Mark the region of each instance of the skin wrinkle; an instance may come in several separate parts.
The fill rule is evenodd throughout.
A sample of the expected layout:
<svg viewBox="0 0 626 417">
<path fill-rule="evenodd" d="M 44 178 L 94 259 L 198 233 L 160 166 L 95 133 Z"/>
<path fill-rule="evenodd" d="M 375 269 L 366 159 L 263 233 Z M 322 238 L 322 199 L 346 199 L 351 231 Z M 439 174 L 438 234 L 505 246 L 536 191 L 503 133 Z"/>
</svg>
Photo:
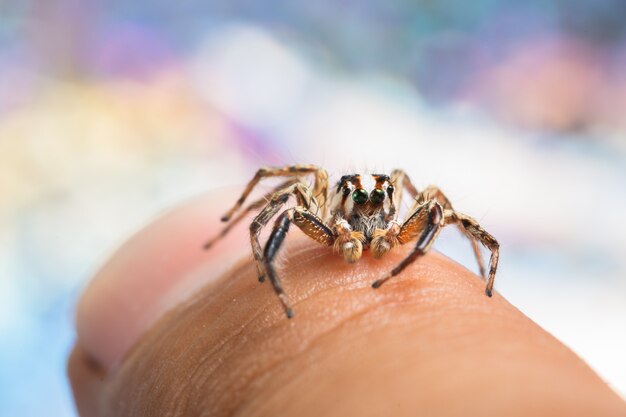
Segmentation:
<svg viewBox="0 0 626 417">
<path fill-rule="evenodd" d="M 208 295 L 209 300 L 207 300 L 209 303 L 218 298 L 219 298 L 222 293 L 227 291 L 234 283 L 230 282 L 226 282 L 226 285 L 223 286 L 223 282 L 218 283 L 214 282 L 206 286 L 211 291 L 200 294 L 185 304 L 189 305 L 193 305 L 195 303 L 200 301 Z M 248 266 L 247 261 L 243 260 L 236 265 L 231 268 L 235 274 L 240 270 Z M 187 350 L 188 352 L 194 347 L 190 345 Z M 184 356 L 186 352 L 184 350 L 181 354 L 181 356 Z M 181 387 L 179 392 L 183 392 L 185 390 Z M 157 375 L 157 379 L 163 375 L 161 374 Z M 213 350 L 218 350 L 220 346 L 216 346 L 218 347 Z M 181 402 L 180 405 L 185 404 Z M 173 314 L 173 312 L 168 314 Z"/>
<path fill-rule="evenodd" d="M 352 361 L 352 354 L 343 350 L 355 349 L 354 354 L 370 357 L 375 354 L 367 351 L 371 339 L 378 340 L 375 352 L 385 350 L 385 346 L 398 342 L 397 336 L 414 334 L 429 342 L 423 346 L 411 338 L 403 343 L 412 348 L 408 364 L 422 364 L 420 375 L 437 380 L 448 361 L 459 362 L 458 356 L 474 352 L 473 332 L 486 324 L 502 345 L 492 342 L 484 352 L 485 360 L 494 355 L 516 360 L 521 349 L 515 346 L 520 332 L 540 345 L 545 345 L 557 361 L 563 351 L 572 356 L 566 348 L 554 352 L 555 341 L 528 319 L 522 316 L 497 294 L 491 300 L 484 295 L 481 280 L 440 255 L 429 254 L 378 290 L 371 289 L 370 284 L 386 267 L 404 256 L 403 249 L 389 255 L 387 260 L 373 261 L 366 257 L 358 265 L 348 265 L 324 248 L 308 242 L 295 244 L 296 252 L 290 252 L 281 274 L 289 284 L 288 291 L 296 301 L 296 317 L 290 321 L 286 320 L 270 285 L 258 283 L 254 266 L 247 257 L 228 271 L 220 280 L 209 285 L 192 299 L 167 313 L 128 353 L 117 373 L 109 376 L 108 388 L 102 402 L 102 416 L 153 415 L 190 416 L 275 415 L 281 399 L 304 396 L 302 400 L 286 402 L 280 410 L 287 415 L 309 415 L 301 409 L 312 396 L 324 394 L 327 384 L 345 384 L 344 376 L 334 373 L 314 377 L 328 367 L 328 351 Z M 390 358 L 388 372 L 404 370 L 398 359 Z M 455 358 L 449 358 L 448 345 L 455 346 Z M 458 381 L 446 381 L 453 386 L 462 386 L 465 376 Z M 472 369 L 473 364 L 461 364 L 458 370 Z M 301 392 L 290 391 L 299 386 L 309 387 Z M 357 380 L 353 382 L 358 388 L 365 382 Z M 338 404 L 335 415 L 345 410 Z M 421 363 L 424 353 L 430 361 Z M 592 372 L 582 363 L 583 372 Z M 379 340 L 388 333 L 389 340 Z M 314 381 L 323 385 L 306 385 Z"/>
<path fill-rule="evenodd" d="M 355 337 L 366 339 L 367 337 L 367 332 L 365 332 L 365 337 L 358 335 Z M 354 343 L 350 343 L 349 339 L 346 344 L 349 345 L 355 345 Z M 255 413 L 245 414 L 247 413 L 242 413 L 242 415 L 255 415 Z M 300 367 L 295 367 L 295 369 L 302 369 L 302 366 L 298 366 Z M 348 323 L 354 323 L 352 322 L 345 322 Z M 420 352 L 416 351 L 417 354 L 420 354 L 418 353 Z M 388 306 L 384 306 L 388 308 L 390 307 Z M 278 384 L 281 385 L 280 381 Z M 462 350 L 460 353 L 462 354 Z M 441 354 L 445 356 L 443 353 Z M 291 368 L 294 369 L 294 367 Z M 314 360 L 313 358 L 312 360 Z M 278 392 L 277 390 L 276 392 Z M 251 409 L 250 411 L 252 411 Z M 262 412 L 261 414 L 263 414 Z M 382 312 L 381 313 L 382 315 Z"/>
<path fill-rule="evenodd" d="M 336 324 L 326 329 L 307 341 L 306 339 L 292 355 L 285 356 L 266 367 L 260 374 L 261 375 L 269 376 L 276 369 L 280 366 L 289 367 L 290 361 L 294 358 L 306 353 L 311 347 L 316 345 L 317 341 L 323 339 L 326 335 L 335 331 L 339 328 L 346 322 L 366 313 L 377 306 L 373 305 L 368 305 L 352 314 L 341 318 Z M 317 298 L 325 292 L 334 289 L 338 287 L 330 287 L 317 293 Z M 254 379 L 251 379 L 251 382 L 243 386 L 243 391 L 248 386 L 254 383 Z M 236 409 L 229 415 L 237 415 L 237 409 Z M 368 286 L 362 286 L 359 288 L 365 288 Z M 304 299 L 305 303 L 308 300 Z M 320 300 L 313 300 L 317 302 Z"/>
<path fill-rule="evenodd" d="M 105 368 L 104 379 L 84 364 L 87 356 L 79 340 L 69 362 L 77 401 L 87 405 L 78 408 L 84 417 L 131 416 L 276 416 L 415 415 L 415 405 L 422 415 L 468 415 L 468 407 L 479 415 L 554 416 L 564 408 L 558 401 L 566 391 L 574 405 L 587 402 L 586 408 L 557 415 L 625 415 L 597 412 L 607 403 L 617 410 L 616 397 L 580 359 L 498 295 L 489 300 L 484 294 L 484 282 L 457 264 L 431 252 L 379 289 L 371 290 L 370 283 L 389 272 L 413 247 L 410 243 L 390 253 L 382 260 L 373 260 L 368 252 L 358 264 L 348 265 L 329 248 L 318 246 L 294 227 L 279 254 L 284 262 L 278 273 L 285 280 L 287 293 L 296 302 L 296 317 L 288 322 L 269 283 L 259 284 L 242 228 L 242 243 L 217 248 L 227 254 L 247 254 L 231 268 L 222 256 L 189 258 L 190 268 L 172 271 L 170 280 L 188 281 L 184 274 L 202 275 L 220 262 L 226 267 L 221 279 L 192 281 L 193 294 L 157 320 L 120 360 L 120 369 Z M 188 214 L 169 221 L 169 230 L 179 232 L 175 224 L 189 224 Z M 120 283 L 134 271 L 117 268 L 114 272 Z M 192 218 L 206 218 L 208 209 L 197 207 Z M 181 232 L 174 241 L 202 241 L 203 237 L 185 238 Z M 145 261 L 146 257 L 135 251 L 133 257 Z M 545 413 L 548 402 L 558 404 Z M 92 376 L 76 378 L 78 371 Z M 183 234 L 197 233 L 194 227 Z M 157 235 L 148 241 L 162 241 Z"/>
<path fill-rule="evenodd" d="M 322 332 L 311 339 L 306 345 L 306 346 L 295 353 L 276 362 L 271 366 L 267 368 L 265 372 L 261 373 L 261 377 L 257 381 L 253 380 L 247 385 L 251 387 L 256 381 L 256 385 L 262 385 L 263 381 L 271 378 L 272 374 L 277 372 L 279 368 L 289 368 L 295 358 L 304 354 L 313 349 L 330 334 L 338 330 L 347 322 L 355 319 L 366 314 L 377 306 L 369 305 L 344 318 L 334 326 Z M 228 416 L 248 415 L 249 411 L 245 408 L 249 403 L 244 399 Z"/>
<path fill-rule="evenodd" d="M 349 320 L 343 320 L 342 325 L 353 320 L 358 316 L 361 316 L 366 314 L 365 310 L 369 310 L 367 309 L 363 309 L 362 311 L 358 313 L 351 316 Z M 327 335 L 329 333 L 324 333 L 314 340 L 311 343 L 316 344 L 318 340 L 319 340 Z M 437 314 L 437 316 L 441 316 L 446 314 L 446 312 L 438 311 L 441 314 Z M 459 335 L 461 340 L 462 340 L 464 335 L 463 333 Z M 371 306 L 373 307 L 369 309 L 373 309 L 375 307 Z"/>
<path fill-rule="evenodd" d="M 317 299 L 316 302 L 320 302 L 320 298 L 324 296 L 326 292 L 331 292 L 337 289 L 341 292 L 343 291 L 355 289 L 369 288 L 369 285 L 366 281 L 364 284 L 363 280 L 357 280 L 348 286 L 343 283 L 336 286 L 330 286 L 316 292 Z M 365 308 L 359 310 L 355 313 L 345 318 L 338 323 L 336 327 L 341 326 L 344 322 L 355 318 L 366 313 L 373 308 L 378 308 L 379 306 L 373 304 Z M 430 291 L 426 290 L 420 288 L 417 293 L 413 291 L 413 294 L 417 294 L 421 298 L 429 299 L 423 295 L 438 293 L 443 293 L 444 291 L 435 289 Z M 334 330 L 333 327 L 326 332 L 321 334 L 310 342 L 315 344 L 315 340 Z M 433 316 L 440 316 L 446 313 L 436 309 L 435 308 Z M 398 305 L 405 304 L 399 300 L 393 304 Z M 448 291 L 447 298 L 450 294 Z M 390 286 L 394 284 L 386 284 Z M 367 273 L 363 274 L 367 276 Z M 307 301 L 305 299 L 301 301 Z"/>
<path fill-rule="evenodd" d="M 251 323 L 259 319 L 262 314 L 266 314 L 267 310 L 265 309 L 260 309 L 258 313 L 251 316 L 251 318 L 245 322 L 234 332 L 219 342 L 216 347 L 207 352 L 199 362 L 189 379 L 189 386 L 200 386 L 203 388 L 199 391 L 206 390 L 206 392 L 211 392 L 214 388 L 210 383 L 210 374 L 205 376 L 206 383 L 200 383 L 201 381 L 194 382 L 194 378 L 202 369 L 202 365 L 216 353 L 219 350 L 242 334 L 249 327 Z M 224 363 L 228 362 L 221 359 L 212 370 L 212 373 L 216 373 L 220 371 Z M 263 373 L 263 369 L 258 372 Z"/>
<path fill-rule="evenodd" d="M 385 305 L 382 307 L 370 305 L 351 315 L 347 319 L 342 321 L 334 330 L 340 329 L 354 322 L 357 318 L 361 318 L 375 310 L 379 310 L 380 314 L 388 315 L 389 314 L 383 310 L 391 310 L 396 311 L 395 305 Z M 317 348 L 322 343 L 320 342 L 333 332 L 325 332 L 311 341 L 311 349 Z M 239 410 L 244 410 L 239 415 L 254 415 L 253 410 L 246 410 L 244 402 L 244 408 L 239 407 Z M 371 328 L 361 327 L 361 329 L 365 329 L 364 334 L 366 335 L 374 331 Z M 363 338 L 362 335 L 354 335 L 354 339 Z M 346 340 L 346 344 L 351 345 L 350 340 Z M 302 378 L 301 375 L 296 374 L 296 378 Z M 431 324 L 424 324 L 423 327 L 427 327 Z M 302 367 L 290 367 L 293 369 L 301 368 Z M 237 413 L 232 414 L 237 416 Z M 281 385 L 280 381 L 278 385 Z"/>
<path fill-rule="evenodd" d="M 258 319 L 260 315 L 266 312 L 262 310 L 257 314 L 255 315 L 242 326 L 239 329 L 236 333 L 230 336 L 219 345 L 222 347 L 235 339 L 236 336 L 241 336 L 244 330 L 248 328 L 250 324 Z M 193 384 L 194 376 L 202 370 L 202 366 L 206 359 L 209 359 L 212 354 L 218 349 L 213 349 L 211 352 L 205 355 L 205 360 L 200 360 L 195 370 L 189 379 L 190 385 L 195 386 L 197 384 Z M 222 366 L 227 361 L 220 361 L 214 369 L 213 367 L 212 373 L 216 373 L 220 371 Z M 203 383 L 205 384 L 200 384 L 207 392 L 211 392 L 214 387 L 212 384 Z M 258 373 L 262 374 L 266 373 L 271 370 L 272 366 L 259 370 Z M 206 380 L 210 380 L 210 375 L 205 377 Z M 245 385 L 243 386 L 244 390 L 245 390 Z M 220 381 L 215 381 L 216 383 Z M 228 388 L 225 389 L 228 391 Z"/>
<path fill-rule="evenodd" d="M 220 346 L 221 347 L 224 345 Z"/>
<path fill-rule="evenodd" d="M 219 297 L 219 293 L 214 296 L 215 297 Z M 226 291 L 226 289 L 222 289 L 224 290 L 220 292 L 222 292 Z M 223 347 L 223 344 L 226 342 L 223 342 L 222 345 Z M 253 318 L 252 320 L 254 320 Z"/>
<path fill-rule="evenodd" d="M 211 353 L 206 353 L 206 358 L 211 358 L 216 351 L 228 344 L 229 341 L 233 339 L 232 334 L 225 339 L 218 340 L 218 347 L 211 350 Z M 346 320 L 350 320 L 351 316 L 344 317 L 334 326 L 327 329 L 321 334 L 332 332 L 334 328 L 342 323 Z M 210 374 L 214 374 L 220 371 L 221 364 L 214 368 L 208 370 L 209 375 L 206 379 L 210 379 Z M 367 283 L 361 286 L 361 290 L 366 289 L 369 293 L 371 298 L 373 295 L 372 291 L 369 286 Z M 306 351 L 307 343 L 304 347 L 300 346 L 296 354 L 301 354 Z M 338 284 L 341 285 L 348 281 L 348 282 L 352 281 L 353 277 L 347 277 Z M 264 370 L 262 368 L 260 372 L 266 375 L 273 365 L 271 365 Z M 337 286 L 328 286 L 326 291 L 330 291 Z M 286 358 L 283 358 L 275 363 L 284 363 Z M 198 364 L 196 370 L 194 373 L 199 369 L 204 361 L 203 359 L 202 363 Z M 213 297 L 219 297 L 219 294 L 226 291 L 226 288 L 219 293 Z M 324 294 L 317 293 L 317 298 L 321 295 L 323 299 Z M 298 304 L 303 304 L 308 299 L 305 299 Z M 255 317 L 249 321 L 249 323 L 255 321 Z M 367 308 L 361 313 L 364 314 L 368 310 Z M 230 387 L 228 387 L 224 390 L 229 391 Z M 240 326 L 238 333 L 242 331 Z M 222 364 L 228 361 L 221 361 Z M 316 302 L 320 300 L 312 300 Z M 397 304 L 396 300 L 393 304 Z M 241 388 L 245 389 L 245 385 Z M 212 386 L 207 388 L 213 388 Z"/>
<path fill-rule="evenodd" d="M 357 310 L 353 313 L 343 317 L 334 325 L 326 329 L 307 341 L 304 345 L 291 355 L 283 357 L 267 367 L 260 374 L 265 380 L 270 378 L 277 372 L 279 368 L 289 368 L 292 364 L 295 358 L 299 357 L 318 346 L 330 334 L 336 332 L 348 323 L 353 321 L 370 313 L 376 309 L 380 309 L 381 305 L 371 304 L 367 304 L 366 306 Z M 228 416 L 247 415 L 246 406 L 246 401 L 242 401 Z M 316 293 L 316 302 L 326 304 L 319 298 L 329 291 L 339 287 L 331 287 Z M 262 380 L 255 381 L 252 377 L 248 383 L 244 385 L 243 390 L 248 387 L 256 383 L 256 385 L 262 385 Z M 404 303 L 402 302 L 392 302 L 389 304 L 384 304 L 383 306 L 389 305 L 395 308 Z M 358 288 L 369 288 L 369 285 L 362 285 Z M 428 323 L 423 326 L 428 326 Z"/>
</svg>

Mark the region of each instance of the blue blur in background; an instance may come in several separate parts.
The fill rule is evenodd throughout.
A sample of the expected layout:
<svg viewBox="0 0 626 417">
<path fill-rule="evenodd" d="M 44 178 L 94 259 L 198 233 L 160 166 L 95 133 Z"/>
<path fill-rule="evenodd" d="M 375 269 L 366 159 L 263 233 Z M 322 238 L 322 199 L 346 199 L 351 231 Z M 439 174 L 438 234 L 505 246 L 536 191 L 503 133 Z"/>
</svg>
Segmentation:
<svg viewBox="0 0 626 417">
<path fill-rule="evenodd" d="M 83 286 L 119 243 L 163 210 L 215 186 L 243 183 L 259 165 L 313 162 L 330 168 L 331 172 L 402 167 L 422 186 L 437 182 L 463 211 L 476 216 L 501 242 L 503 255 L 497 287 L 511 301 L 580 354 L 623 396 L 626 392 L 626 260 L 626 221 L 626 29 L 626 6 L 622 0 L 513 1 L 499 0 L 418 2 L 340 1 L 111 1 L 51 0 L 0 3 L 0 416 L 75 416 L 64 365 L 74 339 L 73 308 Z M 470 250 L 453 238 L 443 238 L 439 249 L 473 268 Z"/>
</svg>

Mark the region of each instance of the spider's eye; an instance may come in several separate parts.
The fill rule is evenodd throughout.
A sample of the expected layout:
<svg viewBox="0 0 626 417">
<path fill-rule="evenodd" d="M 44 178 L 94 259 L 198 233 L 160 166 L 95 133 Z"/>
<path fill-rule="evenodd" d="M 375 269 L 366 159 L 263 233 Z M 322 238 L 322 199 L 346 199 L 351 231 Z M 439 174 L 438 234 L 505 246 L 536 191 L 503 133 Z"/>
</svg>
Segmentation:
<svg viewBox="0 0 626 417">
<path fill-rule="evenodd" d="M 376 189 L 372 190 L 369 197 L 373 204 L 379 204 L 383 202 L 385 198 L 385 192 L 381 189 Z"/>
<path fill-rule="evenodd" d="M 367 192 L 363 189 L 356 189 L 352 194 L 352 198 L 355 203 L 359 205 L 365 204 L 368 200 L 368 196 Z"/>
</svg>

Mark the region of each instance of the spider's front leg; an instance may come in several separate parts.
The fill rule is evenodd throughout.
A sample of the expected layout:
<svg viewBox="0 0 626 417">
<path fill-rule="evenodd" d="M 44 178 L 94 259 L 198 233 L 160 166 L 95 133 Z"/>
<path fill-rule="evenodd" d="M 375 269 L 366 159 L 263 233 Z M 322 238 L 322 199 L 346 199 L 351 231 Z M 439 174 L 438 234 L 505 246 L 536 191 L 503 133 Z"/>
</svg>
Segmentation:
<svg viewBox="0 0 626 417">
<path fill-rule="evenodd" d="M 322 220 L 303 207 L 296 207 L 283 211 L 276 220 L 274 227 L 265 246 L 262 260 L 267 276 L 271 283 L 282 304 L 288 318 L 292 318 L 294 314 L 287 297 L 283 289 L 274 267 L 273 262 L 289 230 L 290 224 L 293 223 L 303 231 L 308 236 L 320 243 L 327 246 L 332 246 L 335 240 L 335 236 L 332 230 L 325 225 Z"/>
<path fill-rule="evenodd" d="M 397 275 L 418 258 L 423 255 L 429 250 L 444 224 L 443 208 L 436 200 L 430 200 L 417 207 L 409 218 L 403 223 L 397 236 L 398 241 L 401 245 L 408 242 L 419 236 L 416 245 L 409 255 L 404 259 L 386 276 L 375 281 L 372 285 L 373 288 L 378 288 L 387 281 Z"/>
</svg>

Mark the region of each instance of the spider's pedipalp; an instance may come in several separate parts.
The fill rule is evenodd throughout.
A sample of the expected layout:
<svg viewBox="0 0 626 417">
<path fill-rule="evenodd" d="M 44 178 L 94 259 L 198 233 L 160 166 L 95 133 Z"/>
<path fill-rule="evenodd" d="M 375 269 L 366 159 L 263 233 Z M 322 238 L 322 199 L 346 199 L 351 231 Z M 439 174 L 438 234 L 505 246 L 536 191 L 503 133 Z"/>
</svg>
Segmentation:
<svg viewBox="0 0 626 417">
<path fill-rule="evenodd" d="M 387 253 L 394 248 L 401 244 L 398 239 L 398 235 L 401 230 L 401 225 L 395 220 L 390 222 L 388 228 L 384 230 L 382 229 L 377 229 L 374 233 L 370 246 L 373 256 L 378 259 L 382 258 Z"/>
<path fill-rule="evenodd" d="M 361 258 L 363 250 L 363 244 L 366 240 L 365 235 L 361 232 L 352 230 L 346 220 L 338 220 L 334 226 L 334 232 L 336 236 L 334 244 L 334 250 L 342 256 L 347 263 L 354 263 Z"/>
</svg>

